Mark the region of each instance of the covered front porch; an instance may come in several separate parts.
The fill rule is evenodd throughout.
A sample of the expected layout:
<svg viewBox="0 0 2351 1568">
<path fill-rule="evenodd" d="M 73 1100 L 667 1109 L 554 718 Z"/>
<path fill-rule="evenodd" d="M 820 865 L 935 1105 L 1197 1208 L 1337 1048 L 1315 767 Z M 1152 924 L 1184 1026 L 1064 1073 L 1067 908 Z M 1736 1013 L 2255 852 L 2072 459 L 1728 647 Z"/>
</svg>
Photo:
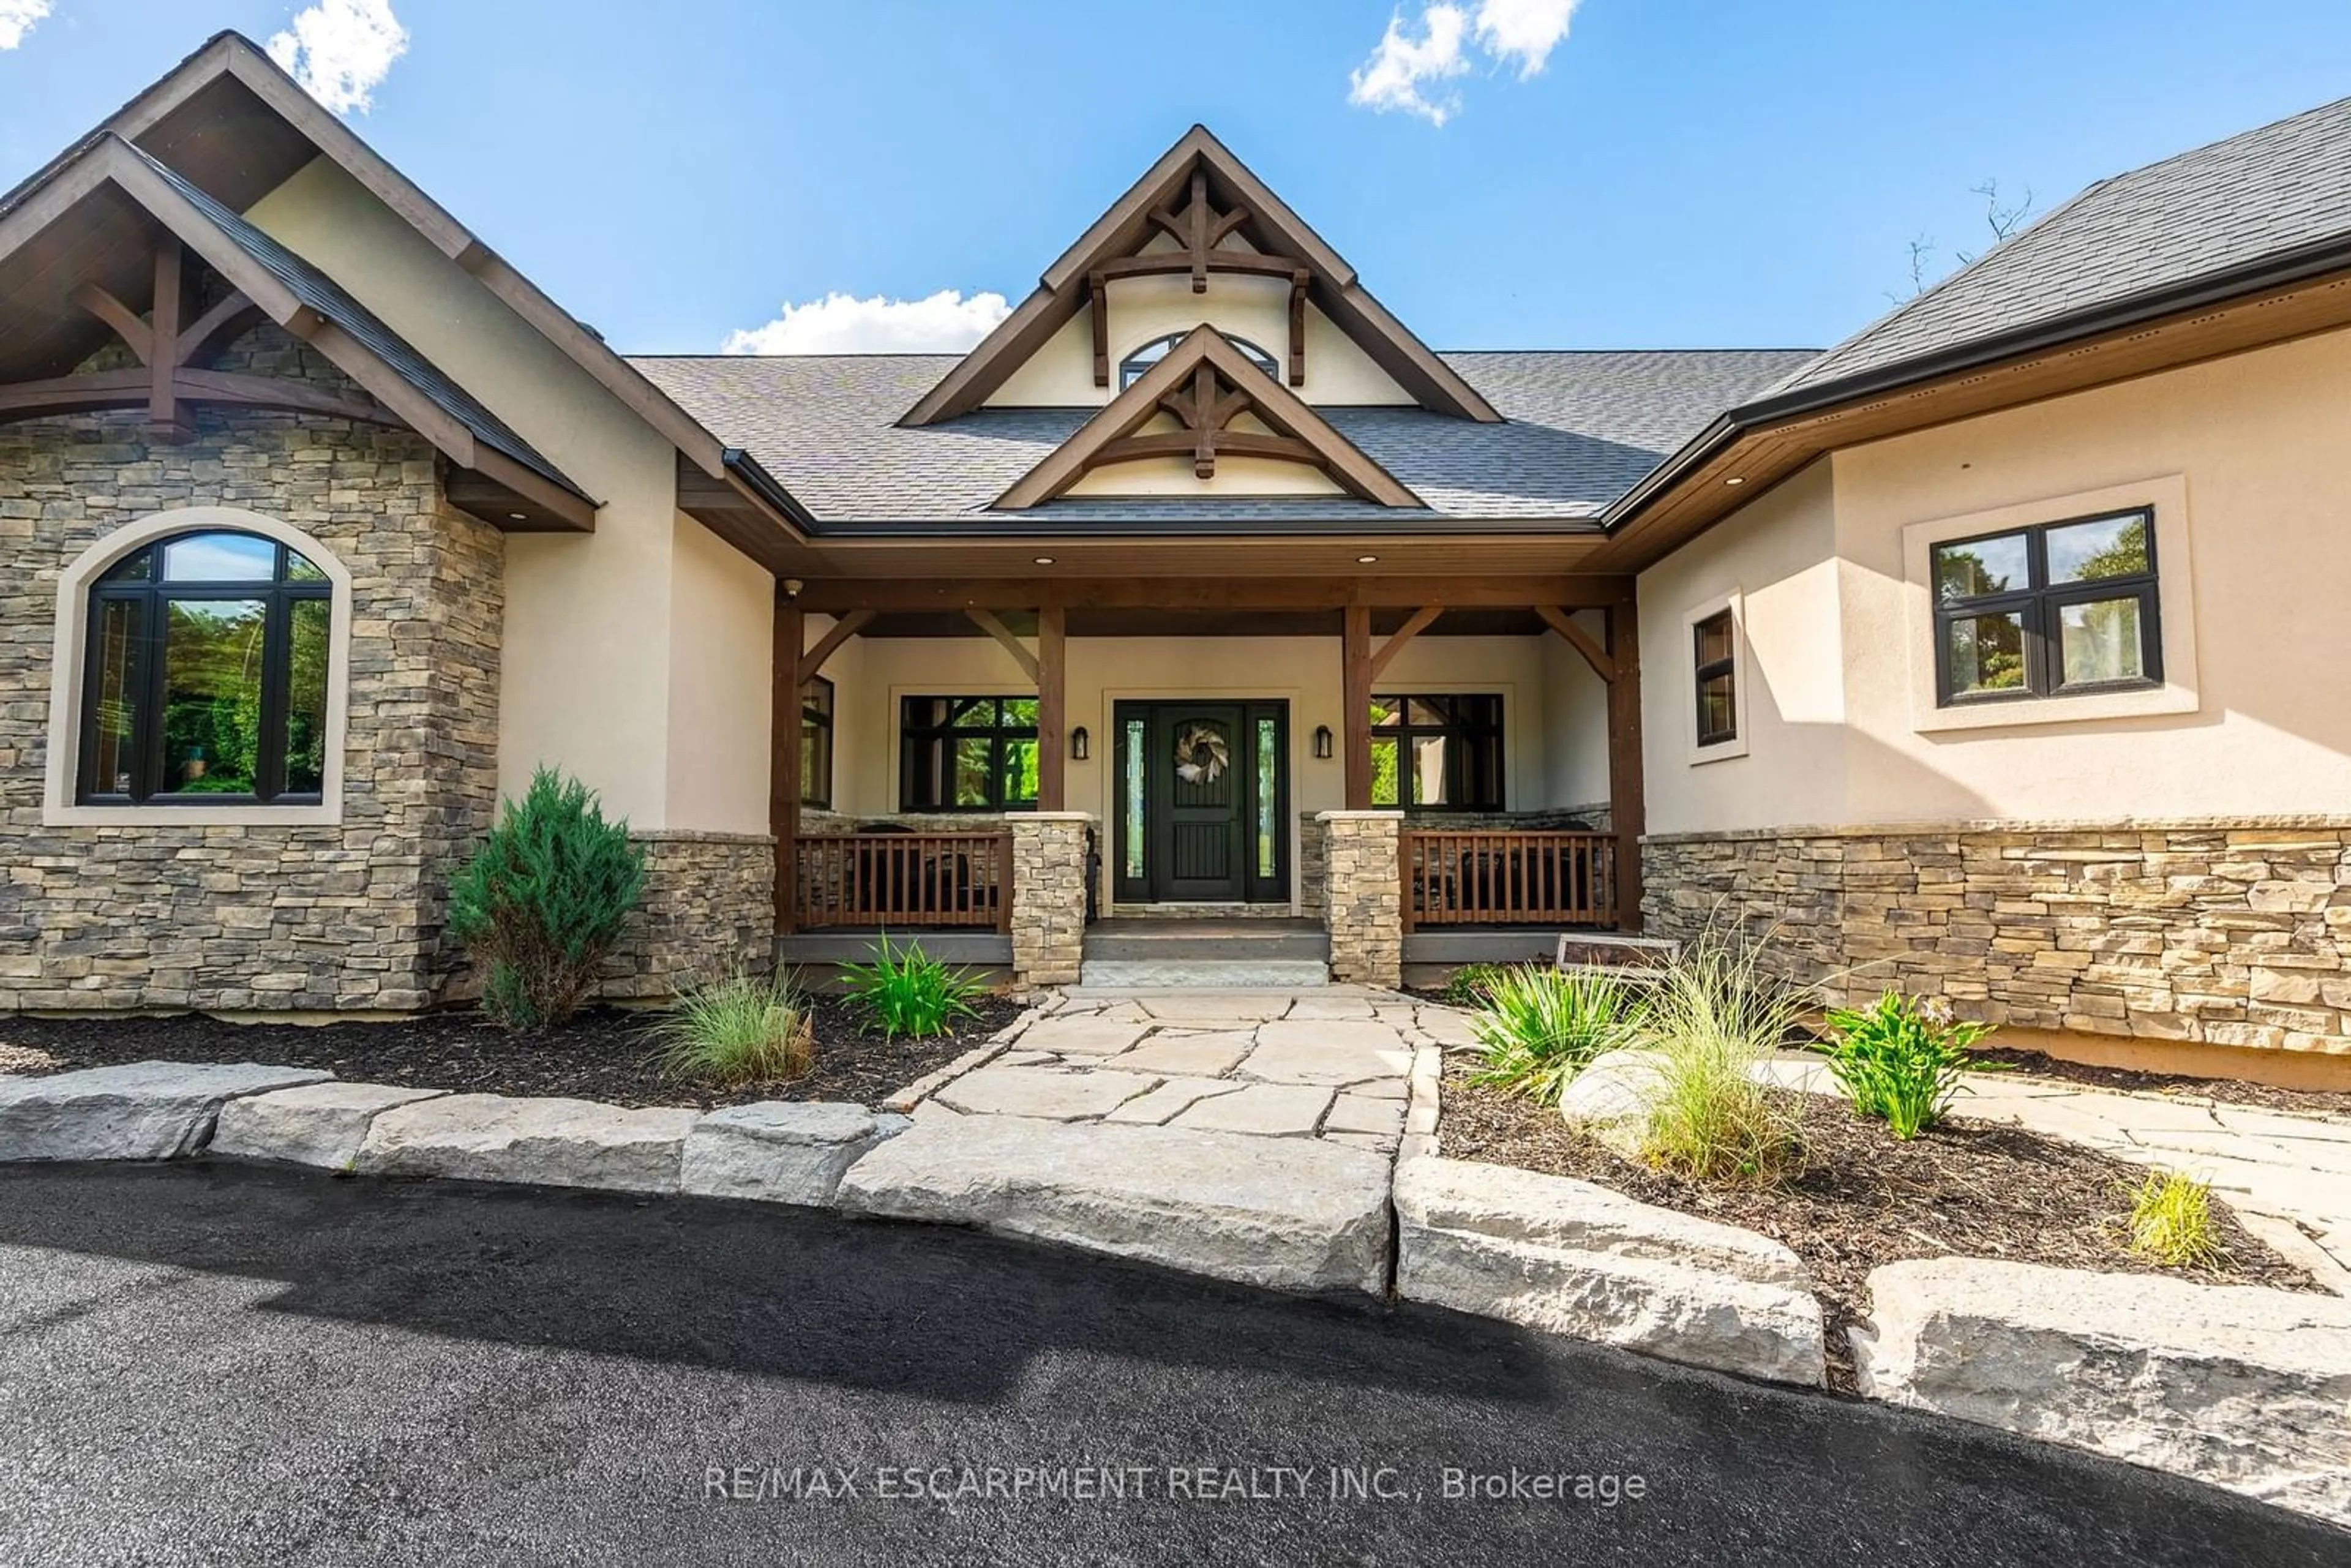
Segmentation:
<svg viewBox="0 0 2351 1568">
<path fill-rule="evenodd" d="M 777 604 L 772 815 L 778 846 L 775 918 L 788 960 L 825 962 L 871 933 L 925 934 L 925 946 L 1032 984 L 1066 982 L 1126 936 L 1178 941 L 1197 922 L 1203 943 L 1302 959 L 1301 932 L 1319 929 L 1333 976 L 1395 985 L 1405 966 L 1528 956 L 1563 931 L 1638 931 L 1642 811 L 1638 636 L 1629 578 L 1532 575 L 1515 579 L 1405 577 L 1224 579 L 834 580 L 782 586 Z"/>
</svg>

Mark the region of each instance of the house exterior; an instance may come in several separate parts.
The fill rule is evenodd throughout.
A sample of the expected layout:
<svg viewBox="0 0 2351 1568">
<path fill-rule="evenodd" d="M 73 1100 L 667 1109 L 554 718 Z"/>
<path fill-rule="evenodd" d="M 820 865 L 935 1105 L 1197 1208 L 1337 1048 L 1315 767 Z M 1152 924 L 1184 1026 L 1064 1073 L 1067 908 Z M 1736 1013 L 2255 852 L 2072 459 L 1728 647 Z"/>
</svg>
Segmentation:
<svg viewBox="0 0 2351 1568">
<path fill-rule="evenodd" d="M 649 900 L 607 990 L 648 998 L 727 967 L 837 959 L 887 928 L 1030 984 L 1069 982 L 1126 932 L 1204 915 L 1375 984 L 1475 957 L 1547 954 L 1557 936 L 1686 936 L 1711 920 L 1775 927 L 1782 963 L 1834 991 L 1943 993 L 2016 1041 L 2090 1058 L 2309 1082 L 2351 1082 L 2351 707 L 2326 649 L 2351 589 L 2338 453 L 2351 436 L 2351 103 L 2333 105 L 2104 183 L 1841 346 L 1814 350 L 1436 353 L 1245 162 L 1195 126 L 1050 264 L 1018 310 L 968 355 L 621 358 L 233 34 L 221 36 L 0 203 L 0 1006 L 396 1013 L 464 997 L 468 980 L 442 928 L 447 874 L 537 765 L 583 777 L 648 848 Z"/>
</svg>

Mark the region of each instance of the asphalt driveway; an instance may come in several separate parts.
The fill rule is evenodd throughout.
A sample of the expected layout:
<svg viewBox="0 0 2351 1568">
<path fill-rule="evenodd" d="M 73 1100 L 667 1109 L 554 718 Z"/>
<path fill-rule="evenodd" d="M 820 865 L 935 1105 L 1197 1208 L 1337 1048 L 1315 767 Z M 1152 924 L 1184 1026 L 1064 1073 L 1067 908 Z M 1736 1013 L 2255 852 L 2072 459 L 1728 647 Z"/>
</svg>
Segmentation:
<svg viewBox="0 0 2351 1568">
<path fill-rule="evenodd" d="M 1939 1421 L 1677 1370 L 1450 1314 L 1304 1302 L 963 1234 L 708 1202 L 332 1179 L 308 1173 L 204 1165 L 0 1170 L 0 1561 L 14 1564 L 290 1563 L 1279 1563 L 2342 1564 L 2351 1538 L 2215 1490 Z"/>
</svg>

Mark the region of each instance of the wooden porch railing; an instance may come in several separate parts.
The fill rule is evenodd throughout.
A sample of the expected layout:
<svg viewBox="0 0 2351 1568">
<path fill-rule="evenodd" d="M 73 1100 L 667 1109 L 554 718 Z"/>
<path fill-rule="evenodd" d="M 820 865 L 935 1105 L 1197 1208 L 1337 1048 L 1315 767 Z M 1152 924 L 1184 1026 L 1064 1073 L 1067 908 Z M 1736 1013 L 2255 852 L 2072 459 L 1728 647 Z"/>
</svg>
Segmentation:
<svg viewBox="0 0 2351 1568">
<path fill-rule="evenodd" d="M 1617 924 L 1616 838 L 1611 833 L 1569 831 L 1452 831 L 1415 829 L 1401 834 L 1402 915 L 1405 930 L 1437 925 L 1578 925 L 1613 927 Z"/>
<path fill-rule="evenodd" d="M 810 835 L 797 840 L 795 927 L 800 930 L 836 927 L 1010 929 L 1013 851 L 1009 832 L 866 832 Z"/>
</svg>

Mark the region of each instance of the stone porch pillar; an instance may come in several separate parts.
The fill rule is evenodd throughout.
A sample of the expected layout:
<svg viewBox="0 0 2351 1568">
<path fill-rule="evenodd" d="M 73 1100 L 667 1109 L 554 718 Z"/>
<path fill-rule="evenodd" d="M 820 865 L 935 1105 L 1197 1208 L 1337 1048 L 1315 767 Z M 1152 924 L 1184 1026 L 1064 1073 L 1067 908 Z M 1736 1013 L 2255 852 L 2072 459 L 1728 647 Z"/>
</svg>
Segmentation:
<svg viewBox="0 0 2351 1568">
<path fill-rule="evenodd" d="M 1403 936 L 1400 846 L 1403 813 L 1397 810 L 1337 810 L 1319 813 L 1326 841 L 1325 915 L 1332 980 L 1390 988 L 1401 985 Z"/>
<path fill-rule="evenodd" d="M 1008 815 L 1013 845 L 1010 931 L 1014 985 L 1022 989 L 1078 983 L 1082 957 L 1088 874 L 1087 840 L 1095 818 L 1085 812 L 1039 810 Z"/>
</svg>

